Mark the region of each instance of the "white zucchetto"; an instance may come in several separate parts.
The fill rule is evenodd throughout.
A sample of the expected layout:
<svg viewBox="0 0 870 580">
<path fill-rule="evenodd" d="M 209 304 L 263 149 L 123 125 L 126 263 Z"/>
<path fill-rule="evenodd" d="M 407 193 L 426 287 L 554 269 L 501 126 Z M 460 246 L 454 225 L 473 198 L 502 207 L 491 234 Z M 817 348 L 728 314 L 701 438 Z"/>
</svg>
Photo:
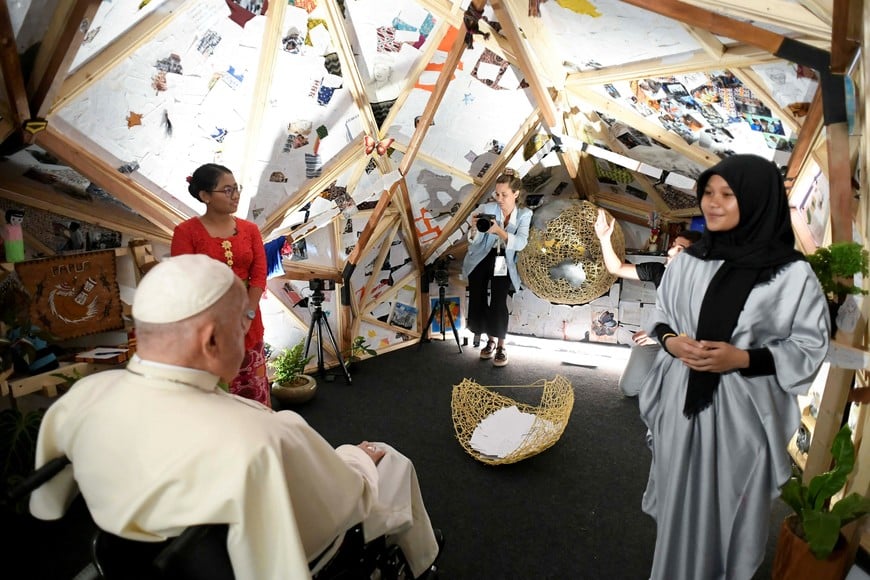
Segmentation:
<svg viewBox="0 0 870 580">
<path fill-rule="evenodd" d="M 165 259 L 155 266 L 143 277 L 135 291 L 132 308 L 132 315 L 137 322 L 156 323 L 169 323 L 184 320 L 202 312 L 217 302 L 229 289 L 236 278 L 235 273 L 224 263 L 200 254 L 186 254 Z"/>
</svg>

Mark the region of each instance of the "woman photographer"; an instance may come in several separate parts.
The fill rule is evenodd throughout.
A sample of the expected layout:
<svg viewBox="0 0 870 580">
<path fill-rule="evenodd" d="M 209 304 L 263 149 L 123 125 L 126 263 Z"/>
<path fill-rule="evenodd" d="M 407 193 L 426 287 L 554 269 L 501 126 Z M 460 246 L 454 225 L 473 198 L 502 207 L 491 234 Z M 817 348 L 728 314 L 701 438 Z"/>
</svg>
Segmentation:
<svg viewBox="0 0 870 580">
<path fill-rule="evenodd" d="M 503 367 L 509 362 L 503 345 L 507 331 L 509 315 L 506 302 L 511 285 L 515 291 L 521 286 L 516 266 L 517 253 L 527 245 L 532 210 L 517 205 L 522 183 L 513 170 L 507 170 L 497 178 L 493 196 L 496 201 L 483 204 L 472 214 L 471 225 L 468 236 L 469 246 L 463 263 L 462 272 L 468 282 L 469 298 L 467 314 L 468 327 L 474 334 L 474 345 L 479 346 L 481 334 L 487 334 L 487 343 L 480 353 L 480 359 L 493 359 L 494 366 Z"/>
</svg>

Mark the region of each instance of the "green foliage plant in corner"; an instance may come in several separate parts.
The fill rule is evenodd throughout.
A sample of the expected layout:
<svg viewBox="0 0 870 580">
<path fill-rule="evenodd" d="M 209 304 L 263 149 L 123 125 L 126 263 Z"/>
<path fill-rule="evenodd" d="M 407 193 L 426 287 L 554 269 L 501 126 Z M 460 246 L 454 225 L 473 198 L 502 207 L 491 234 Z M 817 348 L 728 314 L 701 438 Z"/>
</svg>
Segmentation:
<svg viewBox="0 0 870 580">
<path fill-rule="evenodd" d="M 870 255 L 866 249 L 856 242 L 839 242 L 817 249 L 814 253 L 807 255 L 807 259 L 817 277 L 824 292 L 829 300 L 837 304 L 842 304 L 848 294 L 867 294 L 867 291 L 855 286 L 851 283 L 853 278 L 856 274 L 868 275 L 868 262 Z"/>
<path fill-rule="evenodd" d="M 835 437 L 832 444 L 833 468 L 812 478 L 808 485 L 803 484 L 801 474 L 796 472 L 781 489 L 781 497 L 795 512 L 799 521 L 794 532 L 808 543 L 810 550 L 817 559 L 824 560 L 832 553 L 838 541 L 842 527 L 870 512 L 870 498 L 864 497 L 857 493 L 852 493 L 830 507 L 830 499 L 843 488 L 854 466 L 855 452 L 851 437 L 851 429 L 845 424 Z"/>
<path fill-rule="evenodd" d="M 348 362 L 357 362 L 363 360 L 364 357 L 368 357 L 377 356 L 378 352 L 371 348 L 364 336 L 356 336 L 351 344 L 350 355 L 348 358 Z"/>
</svg>

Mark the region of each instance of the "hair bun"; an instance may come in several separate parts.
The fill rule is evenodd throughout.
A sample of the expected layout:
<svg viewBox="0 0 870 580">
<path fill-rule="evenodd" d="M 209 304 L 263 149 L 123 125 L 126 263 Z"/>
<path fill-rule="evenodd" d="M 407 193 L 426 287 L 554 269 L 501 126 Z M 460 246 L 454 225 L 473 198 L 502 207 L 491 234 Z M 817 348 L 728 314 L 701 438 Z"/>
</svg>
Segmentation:
<svg viewBox="0 0 870 580">
<path fill-rule="evenodd" d="M 187 183 L 190 184 L 192 181 L 192 176 L 188 175 L 186 178 Z"/>
</svg>

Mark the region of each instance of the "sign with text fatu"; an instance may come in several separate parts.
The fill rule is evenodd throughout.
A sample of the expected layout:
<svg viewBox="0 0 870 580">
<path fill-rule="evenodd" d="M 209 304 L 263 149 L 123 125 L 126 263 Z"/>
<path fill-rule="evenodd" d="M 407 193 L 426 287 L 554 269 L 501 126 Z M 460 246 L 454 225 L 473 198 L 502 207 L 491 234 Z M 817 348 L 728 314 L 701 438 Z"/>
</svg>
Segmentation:
<svg viewBox="0 0 870 580">
<path fill-rule="evenodd" d="M 116 276 L 115 252 L 111 251 L 87 252 L 21 262 L 15 265 L 18 275 L 31 297 L 30 310 L 31 322 L 60 339 L 66 339 L 123 328 L 122 306 Z"/>
</svg>

